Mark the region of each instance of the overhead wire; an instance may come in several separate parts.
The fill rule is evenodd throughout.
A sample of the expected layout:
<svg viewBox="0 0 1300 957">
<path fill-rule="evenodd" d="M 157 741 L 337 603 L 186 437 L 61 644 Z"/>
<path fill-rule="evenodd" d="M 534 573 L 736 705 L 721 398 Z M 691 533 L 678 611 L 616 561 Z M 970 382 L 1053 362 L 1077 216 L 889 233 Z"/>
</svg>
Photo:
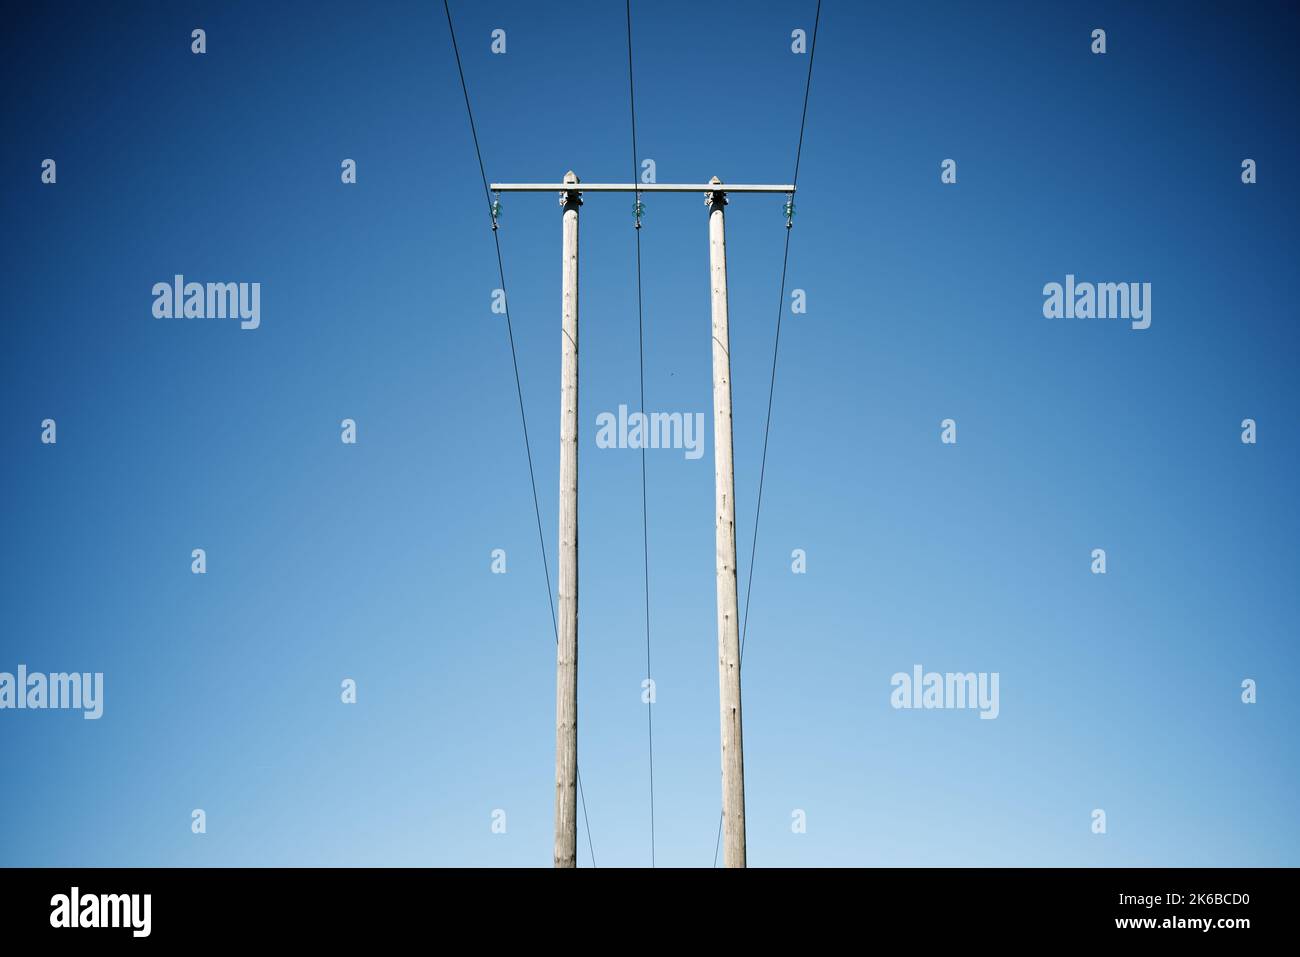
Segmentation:
<svg viewBox="0 0 1300 957">
<path fill-rule="evenodd" d="M 465 103 L 474 146 L 490 217 L 510 349 L 537 528 L 555 641 L 558 646 L 558 627 L 549 570 L 549 563 L 544 542 L 538 497 L 517 355 L 512 326 L 497 219 L 501 205 L 493 200 L 486 174 L 448 0 L 443 0 L 452 45 Z M 586 802 L 579 767 L 576 771 L 576 782 L 582 806 L 584 823 L 593 867 L 597 866 L 592 841 Z"/>
<path fill-rule="evenodd" d="M 644 596 L 646 667 L 646 679 L 649 683 L 649 696 L 647 700 L 647 716 L 651 866 L 655 867 L 654 757 L 653 734 L 653 720 L 654 688 L 651 665 L 650 582 L 648 543 L 648 523 L 646 457 L 645 442 L 640 449 L 643 542 Z M 636 250 L 638 338 L 640 409 L 645 416 L 645 376 L 641 238 L 641 220 L 643 209 L 639 187 L 635 192 L 633 212 Z M 633 60 L 632 25 L 630 0 L 626 0 L 627 42 L 633 185 L 640 186 Z"/>
</svg>

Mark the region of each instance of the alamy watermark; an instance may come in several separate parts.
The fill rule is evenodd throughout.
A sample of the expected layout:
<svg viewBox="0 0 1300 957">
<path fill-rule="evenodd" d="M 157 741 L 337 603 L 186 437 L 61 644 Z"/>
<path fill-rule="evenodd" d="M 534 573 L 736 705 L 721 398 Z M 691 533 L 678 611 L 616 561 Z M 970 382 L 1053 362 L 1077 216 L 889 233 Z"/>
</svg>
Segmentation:
<svg viewBox="0 0 1300 957">
<path fill-rule="evenodd" d="M 130 929 L 134 938 L 148 937 L 151 932 L 151 893 L 107 894 L 82 893 L 79 887 L 73 886 L 68 894 L 55 894 L 50 901 L 51 911 L 49 922 L 52 928 L 119 928 Z"/>
<path fill-rule="evenodd" d="M 154 300 L 152 310 L 154 318 L 239 319 L 241 329 L 250 330 L 260 327 L 260 282 L 186 282 L 183 275 L 177 273 L 171 282 L 158 282 L 151 287 Z"/>
<path fill-rule="evenodd" d="M 1000 713 L 999 694 L 999 672 L 953 673 L 924 672 L 921 664 L 915 664 L 911 674 L 903 672 L 895 673 L 891 679 L 892 692 L 890 698 L 891 706 L 896 709 L 979 709 L 981 719 L 996 719 Z"/>
<path fill-rule="evenodd" d="M 66 709 L 83 710 L 83 719 L 92 720 L 100 718 L 103 712 L 103 673 L 29 673 L 25 665 L 19 664 L 16 673 L 0 672 L 0 709 Z"/>
<path fill-rule="evenodd" d="M 1087 318 L 1131 320 L 1131 328 L 1138 330 L 1147 329 L 1151 324 L 1151 282 L 1107 282 L 1103 283 L 1077 282 L 1074 274 L 1066 274 L 1065 283 L 1049 282 L 1043 286 L 1044 301 L 1042 311 L 1045 318 Z"/>
<path fill-rule="evenodd" d="M 703 454 L 704 432 L 704 416 L 702 412 L 645 413 L 637 411 L 629 414 L 627 405 L 619 404 L 617 415 L 611 412 L 600 412 L 596 418 L 597 433 L 596 442 L 598 448 L 641 449 L 684 449 L 686 460 L 699 459 Z"/>
</svg>

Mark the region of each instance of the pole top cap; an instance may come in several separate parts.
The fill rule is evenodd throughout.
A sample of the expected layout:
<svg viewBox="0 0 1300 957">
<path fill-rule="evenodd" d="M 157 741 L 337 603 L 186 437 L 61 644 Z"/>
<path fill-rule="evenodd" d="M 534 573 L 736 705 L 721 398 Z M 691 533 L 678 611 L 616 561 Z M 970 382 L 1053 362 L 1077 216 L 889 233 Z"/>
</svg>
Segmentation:
<svg viewBox="0 0 1300 957">
<path fill-rule="evenodd" d="M 713 210 L 719 210 L 728 203 L 725 191 L 722 188 L 722 182 L 717 176 L 713 176 L 709 181 L 708 185 L 715 188 L 706 191 L 704 198 L 706 206 Z"/>
<path fill-rule="evenodd" d="M 565 174 L 562 185 L 566 187 L 559 192 L 559 202 L 562 208 L 575 211 L 582 203 L 581 193 L 578 189 L 579 180 L 576 174 L 571 170 Z"/>
</svg>

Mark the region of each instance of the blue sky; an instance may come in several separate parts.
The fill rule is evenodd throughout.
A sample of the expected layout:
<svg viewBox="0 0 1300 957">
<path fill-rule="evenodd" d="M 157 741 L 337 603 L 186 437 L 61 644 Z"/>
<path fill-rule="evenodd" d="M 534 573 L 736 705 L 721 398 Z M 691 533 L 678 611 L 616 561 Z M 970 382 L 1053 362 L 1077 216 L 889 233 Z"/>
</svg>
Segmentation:
<svg viewBox="0 0 1300 957">
<path fill-rule="evenodd" d="M 1294 12 L 1275 4 L 1228 12 L 1203 4 L 826 3 L 822 10 L 787 287 L 807 291 L 806 315 L 779 301 L 783 197 L 736 196 L 727 213 L 741 577 L 747 568 L 776 315 L 785 312 L 745 665 L 745 750 L 750 865 L 1294 865 L 1296 540 L 1295 222 Z M 104 672 L 105 714 L 0 710 L 0 863 L 13 864 L 549 865 L 553 790 L 554 646 L 504 321 L 490 310 L 497 268 L 444 15 L 439 4 L 235 4 L 57 4 L 15 16 L 4 38 L 4 244 L 2 670 Z M 638 402 L 635 261 L 630 197 L 588 195 L 582 215 L 580 757 L 596 864 L 650 863 L 639 453 L 595 447 L 596 415 Z M 790 51 L 791 30 L 812 28 L 814 2 L 733 4 L 705 16 L 691 3 L 633 4 L 639 151 L 663 181 L 787 182 L 792 172 L 808 60 Z M 452 4 L 489 179 L 626 181 L 631 171 L 623 4 L 579 3 L 563 22 L 535 3 Z M 648 454 L 657 864 L 710 866 L 720 801 L 710 433 L 703 459 L 664 449 Z M 648 196 L 644 230 L 646 409 L 702 413 L 711 424 L 706 208 L 698 196 Z M 501 237 L 547 551 L 555 559 L 558 444 L 560 210 L 552 195 L 505 196 Z M 261 282 L 262 325 L 153 318 L 151 287 L 179 273 L 195 280 Z M 890 676 L 913 668 L 1000 674 L 1000 715 L 890 708 Z M 1065 278 L 1152 284 L 1152 325 L 1043 318 L 1042 286 Z M 1092 549 L 1107 550 L 1107 575 L 1090 574 Z M 191 549 L 207 550 L 207 574 L 191 575 Z M 1240 702 L 1242 679 L 1258 681 L 1258 704 Z M 58 421 L 57 445 L 40 443 L 43 419 Z M 357 421 L 357 444 L 340 442 L 341 419 Z M 207 53 L 189 52 L 193 28 L 207 30 Z M 40 183 L 44 158 L 57 159 L 57 184 Z M 344 158 L 357 160 L 357 184 L 339 182 Z M 1242 159 L 1257 160 L 1258 183 L 1241 183 Z M 506 549 L 508 574 L 490 573 L 494 548 Z M 1089 52 L 1095 27 L 1107 30 L 1107 54 Z M 358 682 L 356 705 L 338 699 L 345 677 Z M 1245 417 L 1258 421 L 1258 443 L 1240 442 Z M 957 444 L 940 442 L 942 419 L 957 421 Z M 205 809 L 208 833 L 191 834 L 192 809 Z M 488 49 L 495 28 L 507 30 L 506 55 Z M 807 574 L 790 572 L 794 548 L 807 551 Z M 1090 832 L 1094 808 L 1107 811 L 1107 834 Z M 957 160 L 957 183 L 939 182 L 945 158 Z"/>
</svg>

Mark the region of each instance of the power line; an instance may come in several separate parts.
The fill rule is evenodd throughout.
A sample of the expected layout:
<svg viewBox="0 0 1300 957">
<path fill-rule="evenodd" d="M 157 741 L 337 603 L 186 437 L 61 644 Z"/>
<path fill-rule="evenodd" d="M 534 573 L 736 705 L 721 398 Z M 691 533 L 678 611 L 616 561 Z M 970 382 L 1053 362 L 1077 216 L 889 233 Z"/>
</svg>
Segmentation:
<svg viewBox="0 0 1300 957">
<path fill-rule="evenodd" d="M 789 209 L 784 247 L 780 294 L 778 305 L 767 409 L 763 442 L 754 526 L 753 531 L 741 636 L 740 659 L 743 667 L 743 653 L 748 621 L 763 491 L 775 386 L 781 326 L 785 305 L 784 292 L 786 283 L 793 211 L 792 204 Z M 819 23 L 821 0 L 817 1 L 813 33 L 809 51 L 809 61 L 793 177 L 790 185 L 797 187 L 815 53 L 816 41 Z M 720 814 L 714 861 L 716 867 L 724 817 Z"/>
<path fill-rule="evenodd" d="M 549 560 L 545 549 L 536 484 L 517 357 L 509 306 L 500 240 L 496 220 L 497 209 L 492 200 L 484 165 L 448 1 L 444 0 L 444 7 L 480 173 L 492 224 L 492 232 L 504 305 L 504 309 L 513 368 L 538 534 L 554 636 L 558 645 L 558 629 L 552 588 L 549 576 Z M 577 782 L 593 867 L 596 863 L 580 773 L 578 769 Z"/>
<path fill-rule="evenodd" d="M 634 211 L 636 247 L 640 410 L 645 415 L 644 342 L 641 247 L 641 215 L 643 210 L 639 189 L 635 192 Z M 641 443 L 641 466 L 645 608 L 646 675 L 653 688 L 651 672 L 650 590 L 649 581 L 647 489 L 646 470 L 646 448 Z M 639 164 L 636 137 L 636 121 L 630 0 L 626 0 L 629 92 L 631 123 L 633 183 L 639 185 Z M 655 865 L 654 765 L 653 760 L 653 691 L 647 704 L 647 719 L 649 766 L 649 795 L 652 869 Z"/>
</svg>

